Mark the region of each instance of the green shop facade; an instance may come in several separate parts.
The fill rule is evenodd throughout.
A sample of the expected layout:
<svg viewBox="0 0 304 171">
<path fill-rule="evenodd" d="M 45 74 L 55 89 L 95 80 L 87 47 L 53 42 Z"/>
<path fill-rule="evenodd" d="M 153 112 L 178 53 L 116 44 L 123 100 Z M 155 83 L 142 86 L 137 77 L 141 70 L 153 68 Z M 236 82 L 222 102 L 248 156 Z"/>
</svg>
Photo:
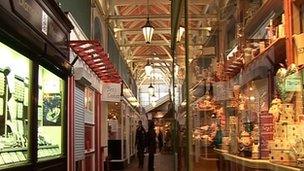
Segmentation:
<svg viewBox="0 0 304 171">
<path fill-rule="evenodd" d="M 4 0 L 0 2 L 0 115 L 0 170 L 20 170 L 24 171 L 29 170 L 67 170 L 67 117 L 69 112 L 68 85 L 72 66 L 69 63 L 69 50 L 67 42 L 69 41 L 69 33 L 72 28 L 71 24 L 65 15 L 54 0 Z"/>
</svg>

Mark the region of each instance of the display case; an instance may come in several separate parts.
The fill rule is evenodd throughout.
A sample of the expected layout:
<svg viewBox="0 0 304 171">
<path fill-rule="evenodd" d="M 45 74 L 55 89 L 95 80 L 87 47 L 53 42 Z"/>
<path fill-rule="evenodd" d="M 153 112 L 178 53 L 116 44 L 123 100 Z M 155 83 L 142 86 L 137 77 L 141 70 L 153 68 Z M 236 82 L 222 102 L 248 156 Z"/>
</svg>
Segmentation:
<svg viewBox="0 0 304 171">
<path fill-rule="evenodd" d="M 230 53 L 226 56 L 227 60 L 224 66 L 224 70 L 226 78 L 222 79 L 226 83 L 226 88 L 231 95 L 229 99 L 225 99 L 224 107 L 227 120 L 225 129 L 222 140 L 221 150 L 216 152 L 223 155 L 226 165 L 228 162 L 228 168 L 244 168 L 247 170 L 262 169 L 269 170 L 299 170 L 303 169 L 303 129 L 303 71 L 301 51 L 298 49 L 302 45 L 295 46 L 300 40 L 301 31 L 297 30 L 300 34 L 292 35 L 292 27 L 297 28 L 300 23 L 292 22 L 291 16 L 296 14 L 290 13 L 290 8 L 295 8 L 291 1 L 285 1 L 280 7 L 277 1 L 269 0 L 260 6 L 256 13 L 243 25 L 236 22 L 237 44 L 234 52 Z M 264 17 L 264 22 L 258 27 L 255 25 L 261 21 L 257 20 Z M 215 87 L 214 92 L 221 87 Z M 294 42 L 289 41 L 295 38 Z M 225 164 L 221 168 L 224 170 Z"/>
<path fill-rule="evenodd" d="M 38 107 L 38 115 L 37 117 L 39 122 L 38 127 L 38 158 L 42 158 L 54 156 L 58 156 L 62 155 L 62 121 L 63 116 L 65 108 L 64 109 L 65 100 L 64 102 L 65 92 L 65 81 L 48 70 L 41 66 L 39 68 L 39 85 L 41 85 L 39 89 L 39 97 L 38 106 L 42 106 L 42 111 Z"/>
<path fill-rule="evenodd" d="M 0 142 L 0 165 L 14 164 L 27 161 L 28 155 L 28 124 L 29 104 L 28 102 L 30 97 L 29 84 L 30 72 L 30 68 L 33 62 L 24 56 L 7 46 L 0 42 L 0 60 L 2 61 L 0 64 L 0 135 L 1 133 Z"/>
<path fill-rule="evenodd" d="M 68 47 L 66 43 L 69 39 L 68 33 L 72 27 L 70 23 L 55 1 L 41 1 L 29 1 L 22 3 L 15 1 L 1 1 L 0 4 L 0 102 L 0 170 L 28 171 L 34 170 L 38 168 L 42 170 L 67 170 L 66 157 L 67 151 L 66 145 L 67 107 L 67 81 L 71 70 L 71 66 L 68 61 L 69 57 Z M 34 13 L 28 11 L 27 9 L 31 9 Z"/>
</svg>

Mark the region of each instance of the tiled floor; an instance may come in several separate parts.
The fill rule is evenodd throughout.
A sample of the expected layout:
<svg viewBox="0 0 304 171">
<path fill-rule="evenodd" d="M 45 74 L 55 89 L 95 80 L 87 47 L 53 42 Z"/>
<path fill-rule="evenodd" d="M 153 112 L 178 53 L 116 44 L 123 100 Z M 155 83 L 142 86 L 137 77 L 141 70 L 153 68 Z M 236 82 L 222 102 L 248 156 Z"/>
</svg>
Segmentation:
<svg viewBox="0 0 304 171">
<path fill-rule="evenodd" d="M 165 154 L 161 154 L 159 153 L 155 155 L 155 171 L 174 171 L 174 159 L 173 155 Z M 217 168 L 216 163 L 217 159 L 215 158 L 205 158 L 201 157 L 200 161 L 196 163 L 195 163 L 193 159 L 193 170 L 196 171 L 217 171 Z M 136 159 L 133 160 L 129 166 L 125 169 L 122 171 L 147 171 L 148 160 L 148 156 L 146 154 L 145 159 L 144 167 L 143 169 L 139 169 L 138 166 L 138 160 Z M 182 171 L 185 170 L 184 168 L 180 170 Z"/>
<path fill-rule="evenodd" d="M 158 153 L 155 156 L 155 171 L 174 171 L 174 160 L 173 155 L 166 154 L 162 154 Z M 128 168 L 124 169 L 124 171 L 147 171 L 148 163 L 148 157 L 146 154 L 145 158 L 144 167 L 143 169 L 139 169 L 138 166 L 138 160 L 136 159 L 134 159 Z"/>
</svg>

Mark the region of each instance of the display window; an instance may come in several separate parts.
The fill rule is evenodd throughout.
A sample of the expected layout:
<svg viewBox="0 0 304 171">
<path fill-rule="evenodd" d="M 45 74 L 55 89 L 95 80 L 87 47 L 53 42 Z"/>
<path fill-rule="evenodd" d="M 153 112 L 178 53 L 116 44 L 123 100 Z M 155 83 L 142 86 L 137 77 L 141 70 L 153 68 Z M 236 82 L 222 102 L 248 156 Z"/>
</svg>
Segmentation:
<svg viewBox="0 0 304 171">
<path fill-rule="evenodd" d="M 65 81 L 48 70 L 40 66 L 39 67 L 39 89 L 38 112 L 38 158 L 43 158 L 53 156 L 57 156 L 61 155 L 62 143 L 62 135 L 63 127 L 62 122 L 64 111 L 64 91 Z"/>
<path fill-rule="evenodd" d="M 28 156 L 28 131 L 29 97 L 29 86 L 30 70 L 32 63 L 29 59 L 2 43 L 0 41 L 0 111 L 0 166 L 10 164 L 26 161 Z"/>
</svg>

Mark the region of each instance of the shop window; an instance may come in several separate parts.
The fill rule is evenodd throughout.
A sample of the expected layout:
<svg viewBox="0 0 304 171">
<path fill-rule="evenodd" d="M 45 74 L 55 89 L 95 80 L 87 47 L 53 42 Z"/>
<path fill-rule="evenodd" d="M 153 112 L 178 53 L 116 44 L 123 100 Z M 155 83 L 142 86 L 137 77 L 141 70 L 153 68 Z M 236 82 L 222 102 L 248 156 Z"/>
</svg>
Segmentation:
<svg viewBox="0 0 304 171">
<path fill-rule="evenodd" d="M 17 52 L 5 45 L 0 42 L 0 102 L 0 166 L 10 164 L 21 162 L 27 160 L 28 151 L 28 117 L 29 109 L 28 105 L 29 97 L 29 85 L 30 71 L 31 61 Z"/>
<path fill-rule="evenodd" d="M 94 91 L 91 89 L 87 87 L 85 89 L 85 122 L 90 124 L 94 124 L 94 97 L 95 99 L 94 95 Z"/>
<path fill-rule="evenodd" d="M 62 121 L 64 113 L 64 87 L 65 83 L 64 80 L 54 74 L 46 69 L 40 66 L 39 69 L 39 88 L 38 111 L 38 158 L 42 158 L 61 155 L 62 141 Z"/>
</svg>

